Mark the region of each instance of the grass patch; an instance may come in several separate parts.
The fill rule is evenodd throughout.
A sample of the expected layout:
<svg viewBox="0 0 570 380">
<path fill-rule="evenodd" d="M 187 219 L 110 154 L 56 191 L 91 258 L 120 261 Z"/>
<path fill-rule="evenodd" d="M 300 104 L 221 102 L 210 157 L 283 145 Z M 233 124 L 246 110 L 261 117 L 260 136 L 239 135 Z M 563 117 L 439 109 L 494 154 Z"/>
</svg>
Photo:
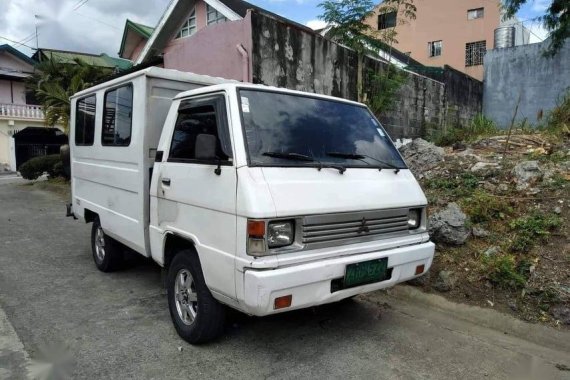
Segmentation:
<svg viewBox="0 0 570 380">
<path fill-rule="evenodd" d="M 424 184 L 426 189 L 443 191 L 447 196 L 461 197 L 471 195 L 477 188 L 481 178 L 469 172 L 465 172 L 458 176 L 453 178 L 435 178 L 424 181 Z"/>
<path fill-rule="evenodd" d="M 510 245 L 510 250 L 516 252 L 528 252 L 533 248 L 536 243 L 544 241 L 550 234 L 550 231 L 559 227 L 562 222 L 560 217 L 553 215 L 546 215 L 538 213 L 533 213 L 532 215 L 521 217 L 515 220 L 510 223 L 510 228 L 515 232 L 515 236 Z"/>
<path fill-rule="evenodd" d="M 495 285 L 507 289 L 518 289 L 524 287 L 526 284 L 530 270 L 530 262 L 523 260 L 518 264 L 515 256 L 511 254 L 506 255 L 489 256 L 483 256 L 482 260 L 483 270 L 486 274 L 489 280 Z"/>
<path fill-rule="evenodd" d="M 444 130 L 436 129 L 431 130 L 427 137 L 427 139 L 439 146 L 449 146 L 459 142 L 468 142 L 473 141 L 480 137 L 494 135 L 498 133 L 497 127 L 493 121 L 487 118 L 483 114 L 479 114 L 473 118 L 468 126 L 464 127 L 458 127 L 444 128 Z"/>
<path fill-rule="evenodd" d="M 558 105 L 551 110 L 548 114 L 546 120 L 546 124 L 544 127 L 544 131 L 555 136 L 570 136 L 570 89 L 558 101 Z"/>
<path fill-rule="evenodd" d="M 569 181 L 563 176 L 560 174 L 556 173 L 549 179 L 545 181 L 544 180 L 540 187 L 551 190 L 556 190 L 564 188 Z"/>
<path fill-rule="evenodd" d="M 473 192 L 473 194 L 462 201 L 462 208 L 469 216 L 472 222 L 477 223 L 485 222 L 497 219 L 505 219 L 505 217 L 513 212 L 512 207 L 503 199 L 495 197 L 483 190 L 478 189 Z"/>
</svg>

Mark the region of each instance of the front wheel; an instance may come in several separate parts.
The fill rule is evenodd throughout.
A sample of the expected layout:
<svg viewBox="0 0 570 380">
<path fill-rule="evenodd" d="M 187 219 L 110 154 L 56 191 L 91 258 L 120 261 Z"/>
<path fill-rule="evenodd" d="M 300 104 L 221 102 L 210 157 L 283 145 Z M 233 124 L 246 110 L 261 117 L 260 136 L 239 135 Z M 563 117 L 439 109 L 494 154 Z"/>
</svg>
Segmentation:
<svg viewBox="0 0 570 380">
<path fill-rule="evenodd" d="M 183 339 L 192 344 L 203 343 L 214 339 L 223 333 L 225 318 L 225 307 L 214 299 L 205 283 L 199 260 L 196 254 L 190 250 L 183 250 L 175 256 L 170 266 L 167 277 L 167 289 L 170 314 L 177 332 Z"/>
</svg>

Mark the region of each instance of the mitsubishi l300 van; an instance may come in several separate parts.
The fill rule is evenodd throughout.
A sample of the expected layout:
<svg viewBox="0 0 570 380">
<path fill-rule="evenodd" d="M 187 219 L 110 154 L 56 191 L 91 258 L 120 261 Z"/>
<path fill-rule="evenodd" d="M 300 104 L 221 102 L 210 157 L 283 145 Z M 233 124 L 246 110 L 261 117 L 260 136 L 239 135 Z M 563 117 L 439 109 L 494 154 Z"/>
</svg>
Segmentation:
<svg viewBox="0 0 570 380">
<path fill-rule="evenodd" d="M 72 99 L 71 131 L 72 215 L 92 224 L 92 252 L 96 266 L 105 273 L 119 268 L 125 246 L 153 260 L 168 271 L 166 283 L 171 317 L 179 335 L 192 344 L 211 340 L 223 332 L 226 306 L 251 315 L 262 316 L 333 302 L 391 286 L 424 274 L 431 267 L 434 249 L 426 229 L 426 197 L 381 124 L 365 105 L 339 98 L 249 84 L 152 67 L 77 93 Z"/>
</svg>

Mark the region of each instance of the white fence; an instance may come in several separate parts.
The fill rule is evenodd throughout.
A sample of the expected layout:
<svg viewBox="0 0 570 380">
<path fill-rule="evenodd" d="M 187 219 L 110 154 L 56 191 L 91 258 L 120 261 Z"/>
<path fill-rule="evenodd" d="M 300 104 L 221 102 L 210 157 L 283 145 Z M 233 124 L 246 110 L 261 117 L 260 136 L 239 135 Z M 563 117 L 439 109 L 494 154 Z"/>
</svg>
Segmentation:
<svg viewBox="0 0 570 380">
<path fill-rule="evenodd" d="M 6 117 L 24 119 L 33 119 L 40 120 L 44 119 L 44 113 L 42 107 L 38 105 L 14 104 L 10 104 L 0 103 L 0 117 Z"/>
</svg>

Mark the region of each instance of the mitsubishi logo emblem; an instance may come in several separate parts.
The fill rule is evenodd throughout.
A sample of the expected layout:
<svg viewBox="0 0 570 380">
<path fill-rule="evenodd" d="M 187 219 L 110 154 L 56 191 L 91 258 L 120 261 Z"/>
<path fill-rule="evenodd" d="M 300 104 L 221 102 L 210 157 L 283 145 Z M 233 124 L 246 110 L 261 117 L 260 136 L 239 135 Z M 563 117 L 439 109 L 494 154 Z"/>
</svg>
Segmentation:
<svg viewBox="0 0 570 380">
<path fill-rule="evenodd" d="M 369 227 L 365 224 L 367 223 L 366 218 L 363 218 L 360 225 L 358 230 L 358 234 L 367 233 L 369 233 L 370 232 Z"/>
</svg>

